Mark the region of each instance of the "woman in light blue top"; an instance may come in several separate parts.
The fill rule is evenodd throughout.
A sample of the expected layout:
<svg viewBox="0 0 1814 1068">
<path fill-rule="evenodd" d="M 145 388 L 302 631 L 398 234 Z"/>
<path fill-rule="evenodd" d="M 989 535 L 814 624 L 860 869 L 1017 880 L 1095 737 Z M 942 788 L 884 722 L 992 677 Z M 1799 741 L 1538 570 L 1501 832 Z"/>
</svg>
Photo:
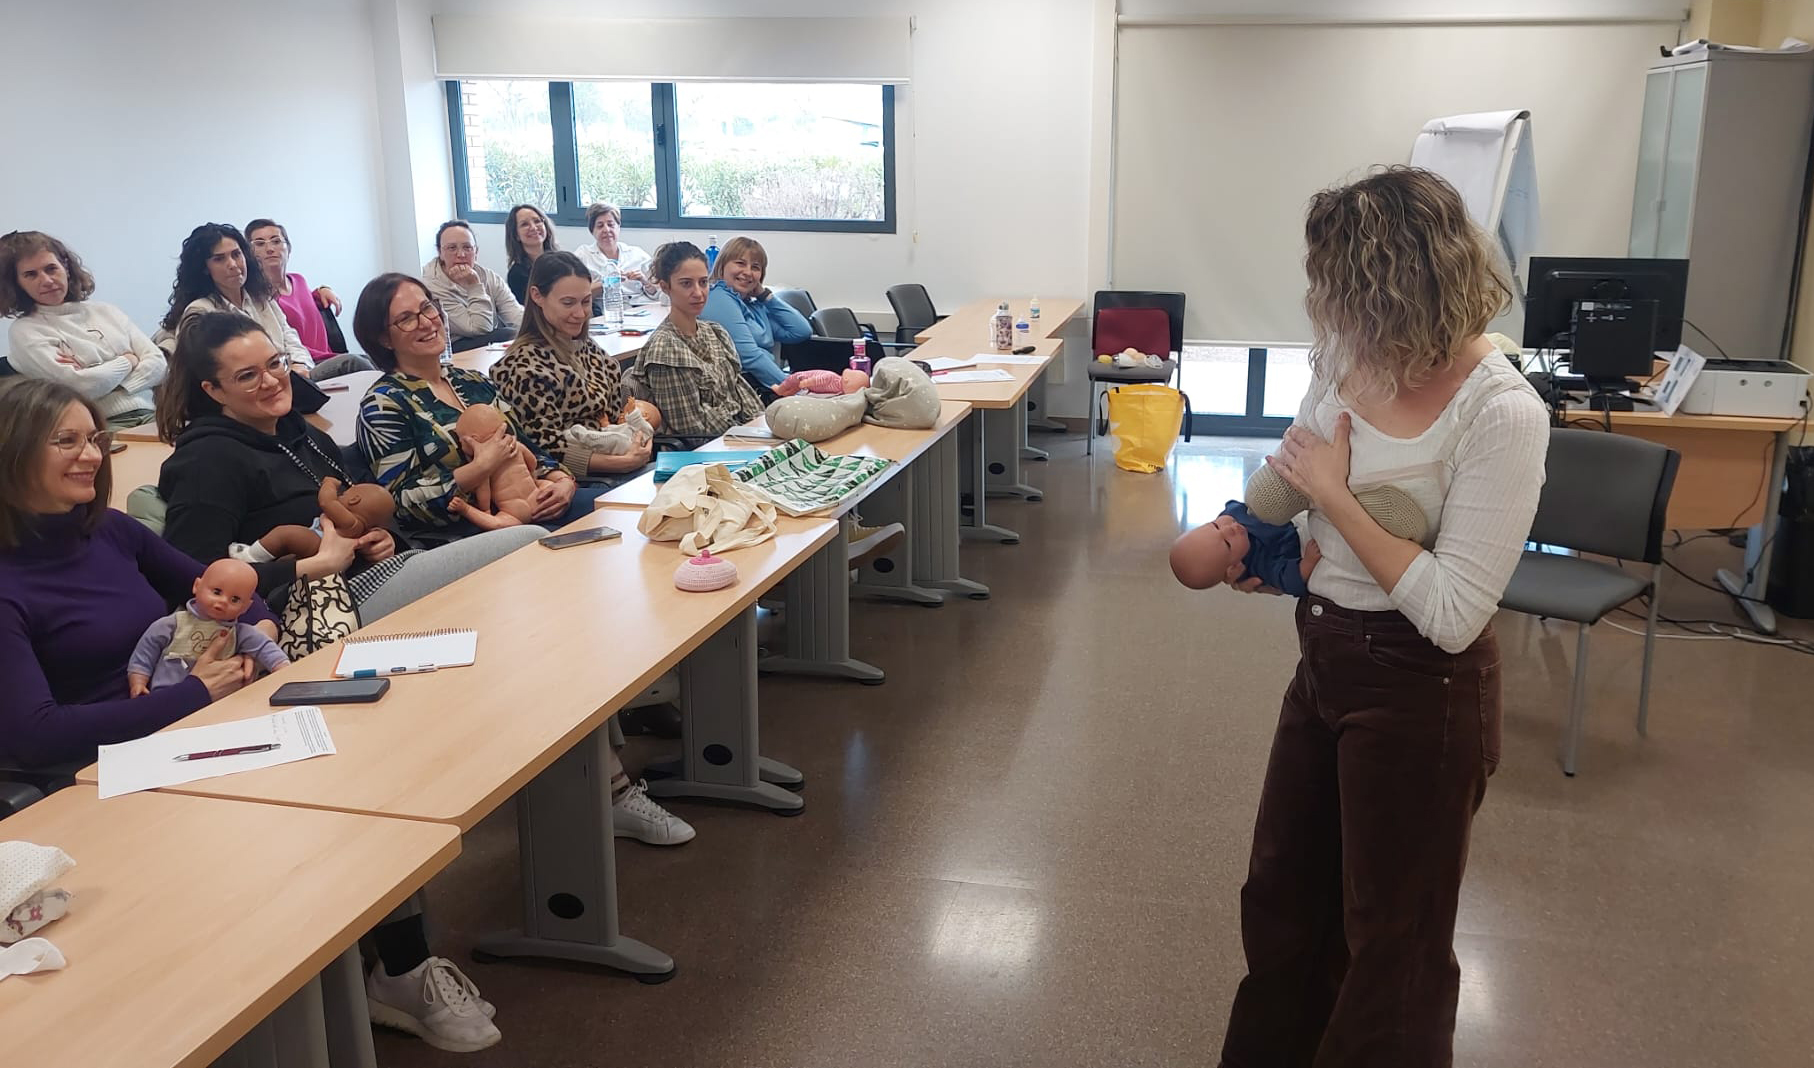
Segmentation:
<svg viewBox="0 0 1814 1068">
<path fill-rule="evenodd" d="M 756 240 L 739 236 L 726 243 L 712 271 L 713 284 L 700 319 L 718 323 L 726 329 L 734 343 L 745 377 L 769 390 L 787 377 L 776 359 L 777 346 L 805 341 L 812 335 L 811 323 L 794 308 L 778 298 L 764 285 L 767 263 L 766 253 Z"/>
</svg>

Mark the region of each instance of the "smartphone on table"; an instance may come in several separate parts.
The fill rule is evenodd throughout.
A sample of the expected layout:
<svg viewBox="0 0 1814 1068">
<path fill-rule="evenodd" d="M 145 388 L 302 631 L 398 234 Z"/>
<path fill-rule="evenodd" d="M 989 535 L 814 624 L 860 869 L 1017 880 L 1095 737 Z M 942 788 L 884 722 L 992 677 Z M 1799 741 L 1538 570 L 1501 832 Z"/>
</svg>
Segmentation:
<svg viewBox="0 0 1814 1068">
<path fill-rule="evenodd" d="M 601 526 L 585 530 L 547 536 L 539 539 L 539 543 L 545 547 L 557 550 L 595 542 L 621 538 L 621 531 L 613 528 Z"/>
<path fill-rule="evenodd" d="M 320 705 L 347 703 L 370 703 L 379 700 L 390 688 L 390 678 L 366 678 L 362 679 L 330 680 L 310 682 L 291 682 L 279 687 L 270 697 L 271 706 Z"/>
</svg>

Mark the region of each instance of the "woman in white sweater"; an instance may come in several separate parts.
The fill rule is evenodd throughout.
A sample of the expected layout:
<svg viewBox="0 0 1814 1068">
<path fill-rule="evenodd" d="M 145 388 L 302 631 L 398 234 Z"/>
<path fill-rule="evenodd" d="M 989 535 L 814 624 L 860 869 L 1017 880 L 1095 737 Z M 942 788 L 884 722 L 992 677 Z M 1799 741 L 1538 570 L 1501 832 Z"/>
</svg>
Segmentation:
<svg viewBox="0 0 1814 1068">
<path fill-rule="evenodd" d="M 439 226 L 436 236 L 437 257 L 424 264 L 422 279 L 429 294 L 440 307 L 450 333 L 452 350 L 457 352 L 514 340 L 524 312 L 503 277 L 476 262 L 476 239 L 470 226 L 462 220 L 451 220 Z"/>
<path fill-rule="evenodd" d="M 117 307 L 89 299 L 96 285 L 76 254 L 57 239 L 38 231 L 22 231 L 0 236 L 0 317 L 15 317 L 9 329 L 9 363 L 21 375 L 61 382 L 95 403 L 112 430 L 148 423 L 156 414 L 152 390 L 166 377 L 165 355 Z"/>
<path fill-rule="evenodd" d="M 1548 415 L 1530 387 L 1481 335 L 1510 295 L 1455 189 L 1431 172 L 1397 166 L 1313 198 L 1307 218 L 1307 308 L 1314 330 L 1313 382 L 1285 442 L 1268 462 L 1311 502 L 1307 534 L 1322 550 L 1295 613 L 1302 657 L 1284 698 L 1256 819 L 1249 874 L 1240 899 L 1247 972 L 1235 996 L 1222 1052 L 1224 1065 L 1302 1063 L 1433 1068 L 1450 1065 L 1459 986 L 1453 936 L 1471 825 L 1500 750 L 1500 659 L 1490 622 L 1530 529 L 1544 477 Z M 1431 533 L 1422 545 L 1382 530 L 1357 501 L 1354 491 L 1389 484 L 1406 491 L 1426 512 Z"/>
<path fill-rule="evenodd" d="M 251 245 L 237 227 L 230 224 L 206 223 L 195 228 L 183 243 L 168 310 L 154 339 L 167 352 L 174 353 L 178 338 L 186 326 L 209 312 L 234 312 L 256 321 L 279 348 L 293 372 L 305 378 L 311 377 L 316 363 L 293 327 L 289 324 L 263 271 L 255 268 Z"/>
</svg>

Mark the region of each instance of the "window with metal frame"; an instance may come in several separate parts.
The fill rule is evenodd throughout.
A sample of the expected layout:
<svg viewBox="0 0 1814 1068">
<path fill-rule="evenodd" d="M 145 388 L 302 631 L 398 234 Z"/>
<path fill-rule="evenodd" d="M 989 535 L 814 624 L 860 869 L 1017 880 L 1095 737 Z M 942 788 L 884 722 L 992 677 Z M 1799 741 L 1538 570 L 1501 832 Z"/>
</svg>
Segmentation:
<svg viewBox="0 0 1814 1068">
<path fill-rule="evenodd" d="M 531 202 L 560 224 L 584 227 L 586 206 L 599 200 L 620 206 L 625 227 L 892 233 L 896 230 L 893 86 L 854 84 L 471 80 L 446 82 L 457 211 L 474 222 L 501 222 L 512 205 Z"/>
</svg>

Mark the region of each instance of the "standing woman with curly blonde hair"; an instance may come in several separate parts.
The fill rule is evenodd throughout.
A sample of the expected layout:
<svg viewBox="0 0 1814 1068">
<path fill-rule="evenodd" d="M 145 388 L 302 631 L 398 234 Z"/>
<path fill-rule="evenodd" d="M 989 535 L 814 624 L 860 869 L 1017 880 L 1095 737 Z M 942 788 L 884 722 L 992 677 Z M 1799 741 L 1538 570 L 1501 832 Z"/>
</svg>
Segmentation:
<svg viewBox="0 0 1814 1068">
<path fill-rule="evenodd" d="M 1295 613 L 1302 658 L 1284 698 L 1261 797 L 1241 912 L 1247 971 L 1234 1000 L 1221 1055 L 1225 1068 L 1280 1066 L 1427 1068 L 1450 1065 L 1460 978 L 1452 940 L 1472 821 L 1500 755 L 1500 658 L 1490 622 L 1528 534 L 1543 481 L 1548 434 L 1546 413 L 1534 392 L 1481 334 L 1510 297 L 1485 241 L 1453 188 L 1432 172 L 1396 166 L 1313 198 L 1306 221 L 1307 308 L 1314 332 L 1312 383 L 1285 441 L 1268 463 L 1310 500 L 1309 533 L 1323 553 Z M 1390 535 L 1356 502 L 1355 491 L 1387 484 L 1405 490 L 1426 513 L 1431 533 L 1423 545 Z"/>
</svg>

